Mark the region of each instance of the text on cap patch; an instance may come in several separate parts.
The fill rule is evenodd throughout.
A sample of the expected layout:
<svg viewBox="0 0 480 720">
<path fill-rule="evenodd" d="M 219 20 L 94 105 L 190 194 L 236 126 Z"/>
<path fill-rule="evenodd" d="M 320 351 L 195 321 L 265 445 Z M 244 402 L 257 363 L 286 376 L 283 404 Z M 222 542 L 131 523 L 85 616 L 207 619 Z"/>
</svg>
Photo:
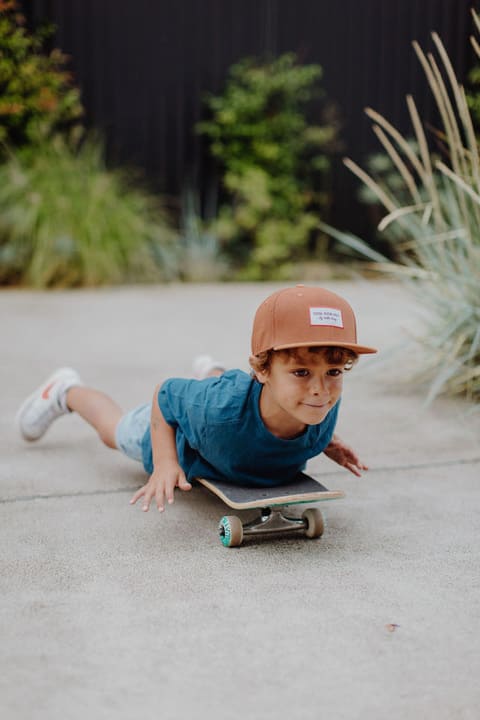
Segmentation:
<svg viewBox="0 0 480 720">
<path fill-rule="evenodd" d="M 321 307 L 309 307 L 310 315 L 310 324 L 313 326 L 327 326 L 343 328 L 343 319 L 341 310 L 335 308 Z"/>
</svg>

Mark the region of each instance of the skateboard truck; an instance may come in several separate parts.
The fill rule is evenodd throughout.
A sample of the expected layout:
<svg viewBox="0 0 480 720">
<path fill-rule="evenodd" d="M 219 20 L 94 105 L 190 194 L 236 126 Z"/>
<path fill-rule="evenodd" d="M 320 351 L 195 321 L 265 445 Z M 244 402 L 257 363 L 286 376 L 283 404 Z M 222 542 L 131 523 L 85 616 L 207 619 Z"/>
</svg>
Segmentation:
<svg viewBox="0 0 480 720">
<path fill-rule="evenodd" d="M 244 537 L 280 533 L 304 531 L 307 537 L 312 538 L 319 537 L 323 534 L 324 526 L 322 514 L 317 508 L 309 508 L 299 517 L 289 517 L 283 514 L 281 508 L 263 507 L 260 516 L 244 524 L 238 516 L 225 516 L 220 520 L 219 529 L 219 534 L 222 544 L 227 547 L 235 547 L 241 545 Z"/>
<path fill-rule="evenodd" d="M 292 481 L 274 486 L 258 487 L 247 487 L 223 480 L 214 480 L 200 477 L 196 480 L 231 508 L 241 511 L 248 510 L 256 510 L 261 513 L 254 520 L 244 523 L 237 515 L 229 515 L 221 518 L 219 528 L 220 540 L 225 547 L 236 547 L 242 544 L 243 538 L 249 536 L 264 536 L 302 531 L 308 538 L 317 538 L 323 534 L 324 526 L 322 514 L 319 509 L 308 507 L 299 518 L 285 515 L 285 509 L 291 505 L 303 505 L 344 498 L 344 492 L 340 490 L 330 490 L 306 474 L 298 473 Z"/>
</svg>

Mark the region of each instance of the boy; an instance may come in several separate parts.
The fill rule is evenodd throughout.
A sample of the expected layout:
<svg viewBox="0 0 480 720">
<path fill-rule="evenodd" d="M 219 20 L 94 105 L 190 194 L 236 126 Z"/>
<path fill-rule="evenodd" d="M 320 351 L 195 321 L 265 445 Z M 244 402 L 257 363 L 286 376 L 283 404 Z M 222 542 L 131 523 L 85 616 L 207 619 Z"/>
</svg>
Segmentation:
<svg viewBox="0 0 480 720">
<path fill-rule="evenodd" d="M 142 510 L 147 511 L 153 498 L 160 512 L 174 500 L 174 489 L 189 490 L 194 477 L 220 478 L 245 485 L 268 486 L 291 481 L 309 459 L 322 452 L 357 476 L 368 467 L 334 434 L 341 394 L 344 372 L 350 370 L 360 354 L 375 353 L 375 349 L 357 343 L 355 315 L 345 299 L 325 289 L 299 285 L 275 292 L 261 304 L 255 315 L 252 335 L 251 376 L 239 370 L 224 371 L 217 362 L 200 359 L 202 380 L 173 378 L 156 387 L 151 405 L 143 404 L 125 415 L 113 400 L 99 391 L 84 386 L 75 370 L 65 368 L 58 370 L 25 401 L 16 416 L 22 436 L 29 441 L 38 440 L 57 417 L 75 411 L 93 427 L 108 447 L 119 449 L 132 459 L 142 462 L 151 478 L 131 499 L 132 504 L 143 498 Z"/>
</svg>

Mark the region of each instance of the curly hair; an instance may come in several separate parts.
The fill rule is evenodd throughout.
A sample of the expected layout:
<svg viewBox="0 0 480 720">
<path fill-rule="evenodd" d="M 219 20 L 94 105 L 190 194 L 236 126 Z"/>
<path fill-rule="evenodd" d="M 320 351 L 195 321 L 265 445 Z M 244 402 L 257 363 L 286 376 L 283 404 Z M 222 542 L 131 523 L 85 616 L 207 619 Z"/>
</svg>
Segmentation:
<svg viewBox="0 0 480 720">
<path fill-rule="evenodd" d="M 358 359 L 358 355 L 354 351 L 347 348 L 332 346 L 313 346 L 304 348 L 297 347 L 280 350 L 269 350 L 261 353 L 251 358 L 251 365 L 254 372 L 263 372 L 269 370 L 273 356 L 282 356 L 285 358 L 292 358 L 301 363 L 300 353 L 303 350 L 316 355 L 322 355 L 327 363 L 333 365 L 344 365 L 344 371 L 350 371 Z"/>
</svg>

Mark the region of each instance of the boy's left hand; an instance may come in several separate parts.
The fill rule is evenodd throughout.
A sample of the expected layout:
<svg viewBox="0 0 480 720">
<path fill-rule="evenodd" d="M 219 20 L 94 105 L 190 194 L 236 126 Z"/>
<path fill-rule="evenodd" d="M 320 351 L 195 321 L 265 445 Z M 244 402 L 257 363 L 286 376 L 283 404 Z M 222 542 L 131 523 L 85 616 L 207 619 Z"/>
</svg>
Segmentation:
<svg viewBox="0 0 480 720">
<path fill-rule="evenodd" d="M 368 466 L 362 463 L 355 452 L 341 441 L 339 437 L 334 435 L 333 439 L 324 451 L 325 455 L 347 469 L 358 477 L 361 477 L 361 470 L 368 470 Z"/>
</svg>

